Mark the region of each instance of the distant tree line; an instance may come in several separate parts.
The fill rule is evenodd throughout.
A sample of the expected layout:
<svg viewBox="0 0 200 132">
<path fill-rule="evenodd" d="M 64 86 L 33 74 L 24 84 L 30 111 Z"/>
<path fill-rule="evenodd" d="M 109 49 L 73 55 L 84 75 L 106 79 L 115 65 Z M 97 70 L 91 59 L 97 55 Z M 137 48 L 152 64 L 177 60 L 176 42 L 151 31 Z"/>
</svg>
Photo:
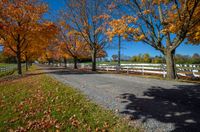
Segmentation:
<svg viewBox="0 0 200 132">
<path fill-rule="evenodd" d="M 149 55 L 151 54 L 146 53 L 145 54 L 141 54 L 133 56 L 132 57 L 128 56 L 122 57 L 121 61 L 127 61 L 135 63 L 166 63 L 166 61 L 164 57 L 165 56 L 155 56 L 153 57 Z M 200 54 L 196 53 L 195 52 L 192 56 L 186 55 L 176 54 L 175 56 L 176 64 L 200 64 Z M 117 61 L 118 57 L 118 55 L 114 55 L 116 54 L 112 55 L 112 61 Z"/>
<path fill-rule="evenodd" d="M 183 55 L 177 54 L 175 57 L 176 63 L 179 64 L 200 64 L 200 54 L 196 53 L 191 56 L 187 55 Z"/>
<path fill-rule="evenodd" d="M 120 60 L 123 61 L 129 61 L 131 58 L 132 57 L 122 54 L 121 55 Z M 118 56 L 119 55 L 115 54 L 113 55 L 112 56 L 112 61 L 117 61 L 118 60 Z"/>
<path fill-rule="evenodd" d="M 132 57 L 130 61 L 132 62 L 147 63 L 165 63 L 165 60 L 163 56 L 158 56 L 152 57 L 147 53 L 143 54 L 140 54 Z"/>
</svg>

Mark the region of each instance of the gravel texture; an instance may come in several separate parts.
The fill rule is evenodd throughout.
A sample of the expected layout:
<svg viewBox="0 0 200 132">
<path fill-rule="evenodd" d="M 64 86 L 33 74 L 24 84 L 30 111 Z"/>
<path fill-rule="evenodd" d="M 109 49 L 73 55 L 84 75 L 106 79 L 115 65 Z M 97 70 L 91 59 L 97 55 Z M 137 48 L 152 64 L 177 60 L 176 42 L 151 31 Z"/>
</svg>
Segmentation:
<svg viewBox="0 0 200 132">
<path fill-rule="evenodd" d="M 89 72 L 71 71 L 58 68 L 51 68 L 43 67 L 45 71 L 58 80 L 66 84 L 68 84 L 76 88 L 81 91 L 86 95 L 92 100 L 104 107 L 112 110 L 120 114 L 129 118 L 136 124 L 142 126 L 143 129 L 148 132 L 165 132 L 174 131 L 186 132 L 190 131 L 193 132 L 200 131 L 200 85 L 198 84 L 185 83 L 170 81 L 151 79 L 121 75 L 113 74 L 98 74 Z"/>
</svg>

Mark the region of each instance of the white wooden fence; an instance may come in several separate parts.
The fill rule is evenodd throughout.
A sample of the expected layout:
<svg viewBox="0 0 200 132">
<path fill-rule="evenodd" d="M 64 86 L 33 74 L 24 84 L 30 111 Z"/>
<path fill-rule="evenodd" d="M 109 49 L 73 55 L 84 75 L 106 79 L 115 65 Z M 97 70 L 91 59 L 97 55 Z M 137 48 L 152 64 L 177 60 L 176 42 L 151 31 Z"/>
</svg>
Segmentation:
<svg viewBox="0 0 200 132">
<path fill-rule="evenodd" d="M 121 71 L 129 73 L 134 72 L 138 72 L 143 74 L 147 73 L 156 74 L 161 74 L 165 78 L 167 73 L 166 68 L 166 64 L 121 64 L 120 68 L 117 67 L 119 66 L 106 64 L 101 64 L 96 67 L 100 70 L 111 71 L 116 71 L 118 68 Z M 200 65 L 196 64 L 177 64 L 176 66 L 177 74 L 181 76 L 189 76 L 200 77 L 199 71 L 200 73 Z M 91 68 L 91 65 L 85 64 L 81 64 L 81 68 Z"/>
<path fill-rule="evenodd" d="M 12 65 L 10 66 L 4 66 L 0 67 L 0 73 L 3 73 L 12 71 L 16 69 L 17 69 L 17 65 Z"/>
<path fill-rule="evenodd" d="M 158 74 L 163 75 L 164 79 L 165 78 L 167 73 L 166 68 L 166 64 L 159 64 L 141 63 L 138 63 L 134 64 L 121 64 L 120 69 L 118 66 L 110 64 L 97 64 L 97 68 L 98 70 L 109 71 L 115 71 L 119 69 L 124 72 L 128 73 L 128 74 L 132 72 L 138 72 L 142 74 L 148 73 L 153 74 Z M 185 76 L 200 77 L 200 64 L 176 64 L 176 66 L 177 74 L 181 76 Z M 80 68 L 92 69 L 91 68 L 91 64 L 79 63 L 78 66 Z M 73 63 L 69 63 L 68 62 L 67 67 L 73 67 Z M 64 66 L 64 64 L 59 64 L 53 64 L 53 66 Z"/>
<path fill-rule="evenodd" d="M 11 65 L 3 66 L 0 66 L 0 74 L 9 72 L 13 71 L 17 69 L 17 65 L 15 64 Z M 23 67 L 26 65 L 23 63 L 20 65 Z"/>
</svg>

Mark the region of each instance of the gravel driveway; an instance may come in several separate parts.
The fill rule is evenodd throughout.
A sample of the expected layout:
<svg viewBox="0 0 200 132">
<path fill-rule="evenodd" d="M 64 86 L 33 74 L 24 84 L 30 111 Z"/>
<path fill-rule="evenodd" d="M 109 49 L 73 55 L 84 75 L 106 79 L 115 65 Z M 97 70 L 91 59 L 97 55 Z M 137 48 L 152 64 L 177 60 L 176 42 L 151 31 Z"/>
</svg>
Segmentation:
<svg viewBox="0 0 200 132">
<path fill-rule="evenodd" d="M 151 132 L 159 132 L 178 131 L 182 132 L 187 131 L 200 131 L 200 85 L 188 83 L 182 83 L 178 82 L 157 80 L 153 79 L 149 79 L 113 74 L 97 74 L 89 72 L 70 71 L 56 68 L 45 68 L 46 72 L 51 72 L 50 75 L 62 82 L 70 85 L 80 90 L 91 99 L 102 106 L 115 111 L 123 115 L 129 116 L 134 122 L 141 125 L 146 131 Z"/>
</svg>

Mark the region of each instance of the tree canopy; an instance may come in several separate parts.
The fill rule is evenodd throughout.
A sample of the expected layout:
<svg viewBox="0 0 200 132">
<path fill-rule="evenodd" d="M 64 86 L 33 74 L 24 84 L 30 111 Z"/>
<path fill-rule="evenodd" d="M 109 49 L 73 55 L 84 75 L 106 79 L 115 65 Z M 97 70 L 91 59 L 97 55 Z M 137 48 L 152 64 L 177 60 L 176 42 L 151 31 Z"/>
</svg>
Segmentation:
<svg viewBox="0 0 200 132">
<path fill-rule="evenodd" d="M 112 40 L 114 36 L 122 37 L 126 40 L 132 42 L 137 42 L 139 41 L 151 46 L 162 53 L 165 58 L 167 66 L 167 75 L 171 80 L 176 78 L 175 64 L 178 58 L 183 58 L 179 55 L 176 55 L 176 49 L 185 42 L 196 45 L 200 43 L 200 0 L 115 0 L 111 1 L 107 0 L 64 0 L 65 5 L 59 12 L 56 20 L 45 20 L 43 16 L 48 12 L 48 4 L 40 0 L 0 0 L 0 42 L 3 46 L 4 52 L 7 55 L 16 57 L 18 64 L 18 73 L 22 75 L 21 68 L 21 62 L 38 60 L 43 62 L 48 61 L 49 63 L 53 60 L 60 61 L 68 59 L 74 59 L 74 63 L 76 64 L 78 59 L 92 59 L 92 70 L 96 71 L 96 58 L 105 56 L 106 54 L 104 47 Z M 150 55 L 144 53 L 143 58 L 144 62 L 150 62 Z M 154 62 L 160 62 L 159 57 Z M 198 58 L 198 54 L 191 58 Z M 75 64 L 74 68 L 78 68 Z"/>
</svg>

